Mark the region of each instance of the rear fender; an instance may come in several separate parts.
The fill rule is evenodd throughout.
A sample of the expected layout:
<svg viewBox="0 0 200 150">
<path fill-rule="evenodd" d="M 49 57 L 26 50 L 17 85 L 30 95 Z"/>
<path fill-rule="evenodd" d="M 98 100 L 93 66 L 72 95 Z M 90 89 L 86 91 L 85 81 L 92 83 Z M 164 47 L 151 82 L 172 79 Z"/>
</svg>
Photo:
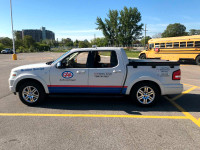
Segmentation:
<svg viewBox="0 0 200 150">
<path fill-rule="evenodd" d="M 162 85 L 160 81 L 155 79 L 156 78 L 154 78 L 147 76 L 144 76 L 140 77 L 131 81 L 134 81 L 132 82 L 128 85 L 126 92 L 126 95 L 129 95 L 133 86 L 137 83 L 142 81 L 146 82 L 144 81 L 148 81 L 155 82 L 157 85 L 158 83 L 158 87 L 159 85 L 161 92 L 161 96 L 162 94 L 164 89 L 163 88 L 161 85 Z"/>
</svg>

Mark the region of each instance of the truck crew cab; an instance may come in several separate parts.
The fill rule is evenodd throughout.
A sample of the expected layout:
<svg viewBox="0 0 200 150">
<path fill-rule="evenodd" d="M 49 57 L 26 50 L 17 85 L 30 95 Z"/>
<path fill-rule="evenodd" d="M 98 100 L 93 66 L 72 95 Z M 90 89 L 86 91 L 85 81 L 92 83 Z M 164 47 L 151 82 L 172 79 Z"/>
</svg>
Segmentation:
<svg viewBox="0 0 200 150">
<path fill-rule="evenodd" d="M 181 75 L 179 63 L 162 60 L 150 60 L 128 59 L 125 51 L 121 48 L 85 48 L 81 49 L 73 49 L 65 53 L 61 57 L 54 61 L 43 63 L 20 66 L 11 70 L 9 81 L 10 90 L 14 93 L 18 92 L 20 100 L 26 105 L 33 106 L 38 104 L 45 100 L 46 95 L 55 93 L 66 94 L 72 93 L 76 94 L 80 93 L 93 94 L 103 94 L 126 95 L 130 95 L 130 98 L 138 104 L 145 106 L 154 104 L 158 100 L 160 95 L 177 94 L 181 93 L 183 89 L 183 85 L 180 82 L 180 75 Z"/>
</svg>

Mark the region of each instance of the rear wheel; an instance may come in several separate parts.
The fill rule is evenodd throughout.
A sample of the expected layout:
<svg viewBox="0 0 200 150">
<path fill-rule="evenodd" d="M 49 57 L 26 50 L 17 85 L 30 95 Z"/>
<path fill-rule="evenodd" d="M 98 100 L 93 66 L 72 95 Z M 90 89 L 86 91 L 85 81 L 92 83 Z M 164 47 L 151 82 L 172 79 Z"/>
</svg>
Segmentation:
<svg viewBox="0 0 200 150">
<path fill-rule="evenodd" d="M 21 101 L 25 104 L 29 106 L 33 106 L 37 105 L 42 102 L 44 101 L 46 95 L 43 87 L 39 84 L 35 82 L 29 82 L 25 83 L 20 86 L 19 93 L 19 97 Z"/>
<path fill-rule="evenodd" d="M 195 60 L 197 65 L 200 65 L 200 55 L 198 56 L 197 56 L 196 60 Z"/>
<path fill-rule="evenodd" d="M 146 54 L 142 54 L 138 57 L 141 59 L 146 59 Z"/>
<path fill-rule="evenodd" d="M 155 102 L 159 99 L 160 95 L 159 89 L 154 84 L 146 82 L 146 83 L 145 82 L 138 84 L 133 90 L 132 88 L 131 95 L 131 99 L 137 104 L 141 106 L 149 106 L 155 104 Z"/>
</svg>

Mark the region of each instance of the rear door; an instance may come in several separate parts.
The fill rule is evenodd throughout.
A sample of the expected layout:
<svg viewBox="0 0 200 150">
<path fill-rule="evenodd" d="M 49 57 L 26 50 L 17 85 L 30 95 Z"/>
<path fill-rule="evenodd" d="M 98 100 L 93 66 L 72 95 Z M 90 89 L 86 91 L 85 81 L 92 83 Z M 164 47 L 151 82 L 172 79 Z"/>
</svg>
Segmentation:
<svg viewBox="0 0 200 150">
<path fill-rule="evenodd" d="M 121 56 L 121 52 L 119 51 L 92 51 L 94 59 L 93 62 L 94 62 L 93 67 L 89 68 L 89 81 L 90 93 L 102 93 L 117 94 L 124 93 L 126 90 L 123 86 L 124 81 L 126 72 L 126 68 L 123 64 L 122 62 L 123 62 L 122 58 L 118 56 Z"/>
</svg>

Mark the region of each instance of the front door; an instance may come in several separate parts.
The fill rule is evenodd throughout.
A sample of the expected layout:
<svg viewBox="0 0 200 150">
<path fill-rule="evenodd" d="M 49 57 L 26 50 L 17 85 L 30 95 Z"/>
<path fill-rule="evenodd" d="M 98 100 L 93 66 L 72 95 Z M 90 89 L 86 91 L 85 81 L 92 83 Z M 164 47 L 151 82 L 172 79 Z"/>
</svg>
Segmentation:
<svg viewBox="0 0 200 150">
<path fill-rule="evenodd" d="M 50 81 L 51 85 L 48 86 L 50 94 L 51 93 L 88 93 L 89 90 L 88 85 L 88 68 L 86 67 L 87 63 L 88 52 L 76 52 L 71 54 L 70 54 L 65 58 L 61 61 L 63 66 L 62 68 L 57 68 L 56 66 L 52 66 L 51 70 L 50 71 Z"/>
</svg>

